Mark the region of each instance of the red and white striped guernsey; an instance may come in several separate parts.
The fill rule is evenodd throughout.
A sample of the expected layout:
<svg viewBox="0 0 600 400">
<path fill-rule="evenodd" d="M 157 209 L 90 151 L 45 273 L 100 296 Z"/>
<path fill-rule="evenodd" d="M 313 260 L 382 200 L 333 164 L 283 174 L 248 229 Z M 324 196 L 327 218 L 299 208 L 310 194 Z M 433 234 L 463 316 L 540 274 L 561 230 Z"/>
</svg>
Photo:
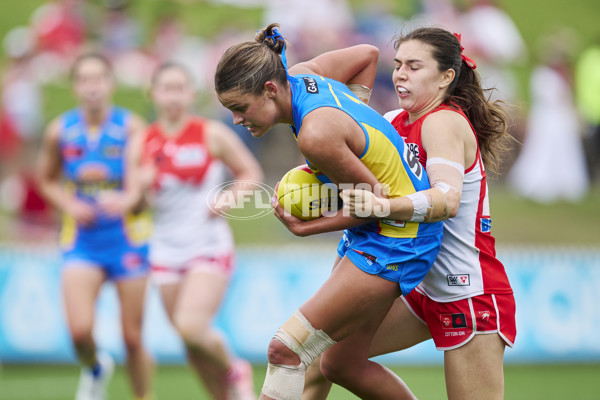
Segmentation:
<svg viewBox="0 0 600 400">
<path fill-rule="evenodd" d="M 210 195 L 214 189 L 224 182 L 225 174 L 225 167 L 219 160 L 212 157 L 207 147 L 206 134 L 206 120 L 194 116 L 174 135 L 165 135 L 160 125 L 155 123 L 149 127 L 144 150 L 144 162 L 152 162 L 157 168 L 153 206 L 154 212 L 154 228 L 150 243 L 150 260 L 152 264 L 164 266 L 178 265 L 197 257 L 219 254 L 233 250 L 233 238 L 228 224 L 222 217 L 213 215 L 208 205 L 211 201 Z"/>
<path fill-rule="evenodd" d="M 476 158 L 473 164 L 465 169 L 461 200 L 457 216 L 444 221 L 444 234 L 439 254 L 428 274 L 416 289 L 422 292 L 432 299 L 439 302 L 448 302 L 484 294 L 511 294 L 512 290 L 503 265 L 496 257 L 495 240 L 491 233 L 491 222 L 486 174 L 478 145 Z M 462 111 L 442 105 L 412 123 L 408 123 L 408 112 L 401 110 L 388 112 L 385 116 L 392 124 L 425 168 L 427 156 L 421 142 L 421 127 L 428 114 L 442 110 L 450 110 L 458 113 L 468 120 Z M 473 127 L 469 122 L 471 129 L 475 135 Z"/>
</svg>

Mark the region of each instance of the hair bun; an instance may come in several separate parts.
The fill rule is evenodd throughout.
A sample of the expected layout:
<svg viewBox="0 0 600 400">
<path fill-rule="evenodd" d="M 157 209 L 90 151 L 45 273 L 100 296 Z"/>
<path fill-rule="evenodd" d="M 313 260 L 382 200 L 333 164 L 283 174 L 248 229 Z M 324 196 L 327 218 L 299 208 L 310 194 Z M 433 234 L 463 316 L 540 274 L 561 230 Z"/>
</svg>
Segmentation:
<svg viewBox="0 0 600 400">
<path fill-rule="evenodd" d="M 258 32 L 255 39 L 258 43 L 262 43 L 266 44 L 269 48 L 278 54 L 281 54 L 285 46 L 285 40 L 281 34 L 278 31 L 279 24 L 273 23 Z"/>
</svg>

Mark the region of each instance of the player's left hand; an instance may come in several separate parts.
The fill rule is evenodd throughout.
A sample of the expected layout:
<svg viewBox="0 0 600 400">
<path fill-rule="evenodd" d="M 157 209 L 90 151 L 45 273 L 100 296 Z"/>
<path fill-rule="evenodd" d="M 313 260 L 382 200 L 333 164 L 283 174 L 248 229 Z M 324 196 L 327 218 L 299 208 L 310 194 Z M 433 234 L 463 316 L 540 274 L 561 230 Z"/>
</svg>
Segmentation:
<svg viewBox="0 0 600 400">
<path fill-rule="evenodd" d="M 290 232 L 297 236 L 301 236 L 300 229 L 302 224 L 306 222 L 294 216 L 290 213 L 285 211 L 283 207 L 279 202 L 277 197 L 277 193 L 276 189 L 274 194 L 271 199 L 271 204 L 273 207 L 273 213 L 283 224 Z"/>
<path fill-rule="evenodd" d="M 108 216 L 114 217 L 121 216 L 128 212 L 131 208 L 130 201 L 128 201 L 126 194 L 121 191 L 110 190 L 112 191 L 105 191 L 99 194 L 97 198 L 97 204 L 101 211 Z"/>
</svg>

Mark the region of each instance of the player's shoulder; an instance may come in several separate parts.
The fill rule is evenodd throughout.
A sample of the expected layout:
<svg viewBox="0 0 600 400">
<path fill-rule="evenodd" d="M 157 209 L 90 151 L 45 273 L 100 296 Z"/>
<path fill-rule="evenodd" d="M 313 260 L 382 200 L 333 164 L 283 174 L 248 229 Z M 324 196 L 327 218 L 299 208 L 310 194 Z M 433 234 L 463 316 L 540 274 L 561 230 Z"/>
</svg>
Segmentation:
<svg viewBox="0 0 600 400">
<path fill-rule="evenodd" d="M 463 114 L 457 110 L 447 108 L 436 111 L 426 116 L 423 122 L 422 128 L 422 132 L 426 135 L 427 132 L 434 132 L 437 137 L 442 132 L 444 132 L 449 136 L 462 137 L 464 138 L 472 136 L 472 130 L 469 122 Z"/>
<path fill-rule="evenodd" d="M 404 111 L 403 109 L 396 109 L 398 110 L 394 110 L 386 112 L 383 116 L 387 121 L 391 123 L 394 119 Z"/>
</svg>

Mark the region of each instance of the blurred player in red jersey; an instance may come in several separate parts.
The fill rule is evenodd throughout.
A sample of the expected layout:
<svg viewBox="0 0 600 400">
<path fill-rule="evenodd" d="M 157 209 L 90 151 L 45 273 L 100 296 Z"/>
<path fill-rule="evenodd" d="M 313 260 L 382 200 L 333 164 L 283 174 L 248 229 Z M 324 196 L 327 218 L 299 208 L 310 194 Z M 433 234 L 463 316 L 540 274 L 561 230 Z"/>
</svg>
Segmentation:
<svg viewBox="0 0 600 400">
<path fill-rule="evenodd" d="M 230 227 L 221 214 L 225 211 L 211 195 L 217 187 L 223 183 L 227 171 L 233 175 L 233 197 L 241 190 L 253 189 L 263 178 L 262 169 L 254 157 L 232 130 L 222 123 L 194 116 L 191 111 L 196 93 L 189 71 L 177 64 L 167 63 L 158 68 L 152 79 L 151 94 L 157 113 L 157 121 L 149 127 L 143 144 L 144 154 L 141 168 L 145 190 L 154 210 L 154 230 L 150 242 L 150 261 L 152 269 L 152 279 L 159 287 L 167 313 L 186 345 L 189 362 L 214 399 L 233 400 L 254 400 L 251 365 L 231 354 L 224 339 L 211 325 L 222 301 L 234 270 L 234 244 Z"/>
</svg>

